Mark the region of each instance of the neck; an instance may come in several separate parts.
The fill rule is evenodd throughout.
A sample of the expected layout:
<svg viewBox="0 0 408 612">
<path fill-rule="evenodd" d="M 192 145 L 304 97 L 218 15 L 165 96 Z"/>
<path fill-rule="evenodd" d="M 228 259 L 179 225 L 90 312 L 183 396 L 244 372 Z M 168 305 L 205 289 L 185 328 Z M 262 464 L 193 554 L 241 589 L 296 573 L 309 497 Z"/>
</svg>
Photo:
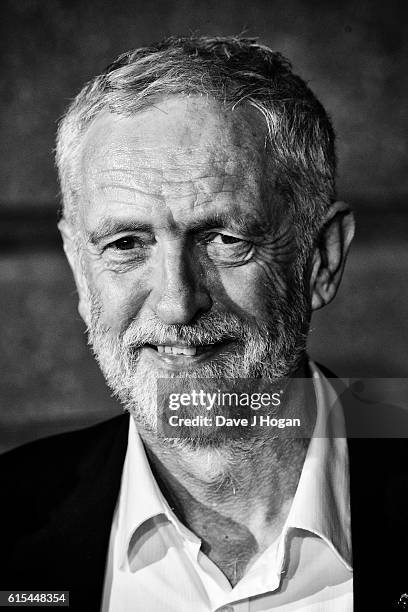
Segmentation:
<svg viewBox="0 0 408 612">
<path fill-rule="evenodd" d="M 294 497 L 309 442 L 309 438 L 277 438 L 267 433 L 260 433 L 243 440 L 232 440 L 219 446 L 199 448 L 184 446 L 170 446 L 151 434 L 139 428 L 153 472 L 165 497 L 179 519 L 202 540 L 202 550 L 220 567 L 232 584 L 238 581 L 252 561 L 278 538 Z M 300 414 L 308 424 L 307 431 L 312 431 L 315 418 L 315 406 L 305 394 L 298 394 L 291 398 L 290 412 Z"/>
<path fill-rule="evenodd" d="M 251 440 L 238 442 L 215 449 L 176 449 L 157 447 L 145 443 L 148 457 L 154 474 L 168 502 L 180 519 L 194 531 L 203 515 L 212 515 L 213 520 L 222 516 L 233 524 L 245 526 L 254 536 L 256 540 L 265 540 L 264 528 L 268 527 L 269 535 L 268 540 L 270 544 L 285 518 L 296 489 L 307 449 L 307 439 L 289 439 L 283 440 L 255 438 Z"/>
</svg>

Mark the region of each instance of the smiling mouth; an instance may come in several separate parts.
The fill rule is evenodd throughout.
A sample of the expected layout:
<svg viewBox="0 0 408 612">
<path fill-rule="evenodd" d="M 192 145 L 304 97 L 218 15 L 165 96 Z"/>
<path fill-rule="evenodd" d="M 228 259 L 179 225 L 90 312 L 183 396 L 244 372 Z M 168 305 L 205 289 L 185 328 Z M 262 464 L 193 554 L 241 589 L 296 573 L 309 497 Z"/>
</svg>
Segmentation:
<svg viewBox="0 0 408 612">
<path fill-rule="evenodd" d="M 171 356 L 177 356 L 182 355 L 191 357 L 196 356 L 221 347 L 225 346 L 224 342 L 219 343 L 204 345 L 158 345 L 148 344 L 144 346 L 157 351 L 160 355 Z"/>
<path fill-rule="evenodd" d="M 152 361 L 161 367 L 169 368 L 172 370 L 187 369 L 196 367 L 200 363 L 211 360 L 215 358 L 222 353 L 230 351 L 236 343 L 230 339 L 226 339 L 213 344 L 199 345 L 173 344 L 158 345 L 152 344 L 145 344 L 141 348 Z"/>
</svg>

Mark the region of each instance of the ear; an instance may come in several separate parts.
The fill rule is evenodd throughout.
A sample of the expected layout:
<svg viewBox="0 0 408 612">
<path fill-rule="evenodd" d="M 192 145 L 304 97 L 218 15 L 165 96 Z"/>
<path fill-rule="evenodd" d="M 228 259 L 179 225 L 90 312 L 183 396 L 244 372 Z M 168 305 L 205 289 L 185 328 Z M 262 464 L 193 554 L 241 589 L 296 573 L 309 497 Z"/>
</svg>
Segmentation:
<svg viewBox="0 0 408 612">
<path fill-rule="evenodd" d="M 355 225 L 354 216 L 349 206 L 343 202 L 335 202 L 331 206 L 322 229 L 313 255 L 312 268 L 310 279 L 311 305 L 312 310 L 316 310 L 327 304 L 335 297 L 341 280 L 348 251 L 354 235 Z"/>
<path fill-rule="evenodd" d="M 88 295 L 86 281 L 81 263 L 73 228 L 71 224 L 64 219 L 61 219 L 58 224 L 58 227 L 62 237 L 64 251 L 72 271 L 77 289 L 79 298 L 78 307 L 78 311 L 88 328 L 89 327 L 90 321 L 90 317 L 89 306 L 87 296 Z"/>
</svg>

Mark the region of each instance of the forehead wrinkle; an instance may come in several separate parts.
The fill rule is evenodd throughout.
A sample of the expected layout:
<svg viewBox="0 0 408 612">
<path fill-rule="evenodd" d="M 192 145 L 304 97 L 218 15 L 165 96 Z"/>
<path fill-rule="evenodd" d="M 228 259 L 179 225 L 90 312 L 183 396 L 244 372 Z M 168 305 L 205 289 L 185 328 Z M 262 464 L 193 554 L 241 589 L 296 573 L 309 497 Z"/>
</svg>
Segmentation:
<svg viewBox="0 0 408 612">
<path fill-rule="evenodd" d="M 237 148 L 235 152 L 231 149 L 227 152 L 209 148 L 205 151 L 197 149 L 195 157 L 193 150 L 182 149 L 176 156 L 173 150 L 168 157 L 158 153 L 154 158 L 141 150 L 142 155 L 132 150 L 122 151 L 117 155 L 109 146 L 105 149 L 100 149 L 92 160 L 93 165 L 87 169 L 92 176 L 118 173 L 126 176 L 139 173 L 148 172 L 155 176 L 167 175 L 171 178 L 188 176 L 189 181 L 216 175 L 220 173 L 226 174 L 232 177 L 241 175 L 243 169 L 249 165 L 248 160 L 242 158 L 242 150 Z M 108 163 L 111 167 L 107 168 Z"/>
<path fill-rule="evenodd" d="M 218 200 L 224 196 L 233 196 L 238 193 L 236 186 L 232 185 L 222 177 L 217 177 L 211 181 L 207 182 L 199 181 L 186 181 L 174 183 L 165 182 L 161 184 L 159 189 L 153 186 L 147 185 L 144 189 L 134 183 L 132 186 L 118 184 L 104 183 L 97 185 L 97 191 L 106 199 L 116 203 L 120 201 L 131 203 L 141 198 L 149 200 L 161 202 L 166 201 L 170 202 L 177 200 L 192 199 L 191 207 L 204 204 L 213 200 Z M 239 194 L 240 199 L 245 198 L 244 191 Z"/>
<path fill-rule="evenodd" d="M 239 185 L 242 181 L 242 175 L 235 174 L 231 174 L 227 172 L 217 173 L 210 173 L 202 172 L 194 177 L 172 177 L 170 172 L 168 176 L 165 171 L 149 168 L 147 172 L 139 172 L 128 170 L 107 170 L 99 172 L 95 175 L 94 179 L 98 180 L 100 176 L 102 181 L 107 181 L 100 183 L 97 187 L 102 187 L 110 184 L 114 186 L 126 188 L 133 188 L 137 189 L 139 185 L 151 183 L 152 181 L 148 174 L 155 174 L 163 180 L 161 181 L 171 184 L 202 184 L 205 180 L 212 181 L 222 180 L 224 184 Z M 147 178 L 150 180 L 145 180 Z"/>
<path fill-rule="evenodd" d="M 197 128 L 196 115 L 188 117 L 179 113 L 168 130 L 160 131 L 156 121 L 141 122 L 141 117 L 101 123 L 88 133 L 86 152 L 83 160 L 87 170 L 83 185 L 87 188 L 93 215 L 97 214 L 98 204 L 95 187 L 101 185 L 104 190 L 111 180 L 117 190 L 124 185 L 118 201 L 100 203 L 105 208 L 115 207 L 121 201 L 125 201 L 124 206 L 136 204 L 142 208 L 164 210 L 171 207 L 175 215 L 187 215 L 193 210 L 217 207 L 229 210 L 231 202 L 238 201 L 242 213 L 263 205 L 267 179 L 265 150 L 244 121 L 231 125 L 231 121 L 215 123 L 221 131 L 214 130 L 214 122 L 203 122 L 202 129 Z M 192 138 L 178 138 L 179 131 L 183 128 Z M 190 126 L 184 125 L 187 120 L 192 121 Z M 134 201 L 132 187 L 135 194 Z"/>
<path fill-rule="evenodd" d="M 172 198 L 179 197 L 183 198 L 191 196 L 199 199 L 215 197 L 219 194 L 233 193 L 245 190 L 244 174 L 231 174 L 225 171 L 212 172 L 206 169 L 196 172 L 194 178 L 190 176 L 185 167 L 177 168 L 177 175 L 173 174 L 173 169 L 164 169 L 150 168 L 137 171 L 121 167 L 113 169 L 104 169 L 94 172 L 91 182 L 95 184 L 96 189 L 105 193 L 110 190 L 114 193 L 122 191 L 130 193 L 134 192 L 136 196 L 140 194 L 148 196 Z"/>
<path fill-rule="evenodd" d="M 113 154 L 119 159 L 126 150 L 131 151 L 139 158 L 148 157 L 149 167 L 156 157 L 177 159 L 178 155 L 190 157 L 198 153 L 201 159 L 204 152 L 208 152 L 212 161 L 221 151 L 224 161 L 234 149 L 240 153 L 244 151 L 247 158 L 253 160 L 261 155 L 264 150 L 265 127 L 260 128 L 258 117 L 251 108 L 241 108 L 235 113 L 227 112 L 221 103 L 200 98 L 168 97 L 160 105 L 164 109 L 156 108 L 148 108 L 132 117 L 115 116 L 107 112 L 101 114 L 87 131 L 81 152 L 95 153 L 100 152 L 104 158 Z"/>
<path fill-rule="evenodd" d="M 171 166 L 163 164 L 159 167 L 141 165 L 138 159 L 132 161 L 132 167 L 126 167 L 130 165 L 128 159 L 125 168 L 122 164 L 113 163 L 111 168 L 101 168 L 98 163 L 90 172 L 89 180 L 99 188 L 104 188 L 109 184 L 126 189 L 132 188 L 144 193 L 159 196 L 177 194 L 184 195 L 200 193 L 214 194 L 220 191 L 231 191 L 238 190 L 244 181 L 246 173 L 236 166 L 232 169 L 231 163 L 206 165 L 201 167 L 187 162 L 184 157 L 183 163 L 178 166 Z"/>
</svg>

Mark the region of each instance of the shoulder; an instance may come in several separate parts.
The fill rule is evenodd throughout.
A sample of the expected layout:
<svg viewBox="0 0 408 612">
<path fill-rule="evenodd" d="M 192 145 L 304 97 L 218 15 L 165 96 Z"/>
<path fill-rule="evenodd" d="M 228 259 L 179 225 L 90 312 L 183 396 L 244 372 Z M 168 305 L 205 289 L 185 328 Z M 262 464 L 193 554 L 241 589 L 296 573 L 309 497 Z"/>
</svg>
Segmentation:
<svg viewBox="0 0 408 612">
<path fill-rule="evenodd" d="M 351 378 L 343 379 L 339 378 L 328 369 L 320 364 L 316 364 L 326 380 L 335 391 L 337 399 L 336 405 L 340 403 L 344 413 L 347 435 L 349 439 L 359 438 L 372 439 L 403 440 L 404 444 L 395 444 L 396 448 L 400 447 L 408 449 L 408 412 L 406 404 L 406 384 L 401 385 L 401 379 L 395 378 Z"/>
<path fill-rule="evenodd" d="M 95 589 L 99 589 L 99 577 L 103 575 L 103 568 L 112 517 L 119 490 L 121 474 L 127 446 L 129 416 L 125 414 L 94 426 L 77 431 L 61 434 L 31 443 L 11 451 L 0 457 L 0 488 L 2 496 L 0 507 L 0 524 L 4 526 L 2 538 L 2 558 L 0 562 L 0 572 L 12 585 L 23 584 L 36 588 L 39 584 L 48 585 L 52 590 L 62 584 L 85 588 L 81 581 L 87 579 L 86 590 L 94 597 L 99 596 Z M 87 573 L 88 564 L 95 572 L 92 580 Z M 25 559 L 35 559 L 34 564 L 21 563 Z"/>
<path fill-rule="evenodd" d="M 64 456 L 64 451 L 68 448 L 74 447 L 82 448 L 92 441 L 96 441 L 114 437 L 117 432 L 125 423 L 128 419 L 127 415 L 123 414 L 97 424 L 76 430 L 62 433 L 33 441 L 8 451 L 0 456 L 0 462 L 10 462 L 14 463 L 30 457 L 40 460 L 51 453 Z"/>
<path fill-rule="evenodd" d="M 122 415 L 83 429 L 56 435 L 29 443 L 0 455 L 0 485 L 3 493 L 12 490 L 14 497 L 23 486 L 28 495 L 34 489 L 38 491 L 52 483 L 53 487 L 70 478 L 80 465 L 88 463 L 94 457 L 102 454 L 108 449 L 126 438 L 128 423 L 128 415 Z"/>
</svg>

